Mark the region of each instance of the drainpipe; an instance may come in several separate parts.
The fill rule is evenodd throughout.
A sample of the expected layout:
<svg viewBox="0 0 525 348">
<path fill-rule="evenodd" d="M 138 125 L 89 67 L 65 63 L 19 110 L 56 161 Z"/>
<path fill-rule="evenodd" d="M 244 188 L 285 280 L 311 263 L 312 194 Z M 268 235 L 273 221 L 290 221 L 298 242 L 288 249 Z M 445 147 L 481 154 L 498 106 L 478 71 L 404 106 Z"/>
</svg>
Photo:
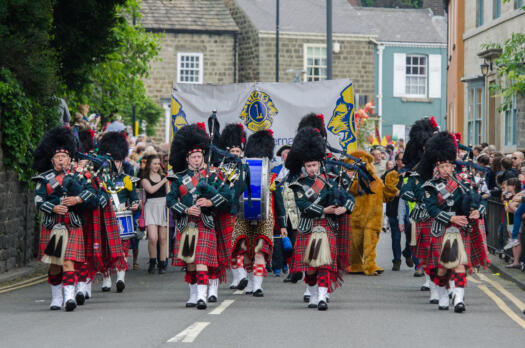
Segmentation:
<svg viewBox="0 0 525 348">
<path fill-rule="evenodd" d="M 379 133 L 382 140 L 382 97 L 383 97 L 382 93 L 383 79 L 383 51 L 385 47 L 384 45 L 380 44 L 377 45 L 378 63 L 378 83 L 377 106 L 377 114 L 379 118 Z"/>
</svg>

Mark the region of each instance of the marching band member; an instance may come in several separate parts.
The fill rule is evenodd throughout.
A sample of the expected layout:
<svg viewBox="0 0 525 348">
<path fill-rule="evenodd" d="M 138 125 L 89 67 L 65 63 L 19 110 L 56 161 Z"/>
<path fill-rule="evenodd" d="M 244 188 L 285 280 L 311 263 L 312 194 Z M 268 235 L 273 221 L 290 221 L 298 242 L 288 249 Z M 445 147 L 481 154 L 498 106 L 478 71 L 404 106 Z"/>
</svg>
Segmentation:
<svg viewBox="0 0 525 348">
<path fill-rule="evenodd" d="M 248 284 L 246 288 L 246 294 L 260 297 L 264 296 L 262 285 L 263 280 L 266 275 L 266 263 L 270 261 L 273 247 L 273 231 L 276 223 L 283 236 L 287 236 L 284 205 L 280 190 L 276 189 L 274 181 L 276 176 L 275 173 L 269 180 L 270 193 L 272 205 L 269 216 L 265 221 L 247 220 L 241 213 L 236 217 L 233 235 L 234 243 L 232 249 L 232 256 L 236 257 L 240 255 L 244 255 L 244 267 L 248 274 Z M 271 130 L 262 130 L 251 135 L 248 139 L 245 149 L 245 154 L 246 158 L 273 158 L 273 153 L 275 142 Z"/>
<path fill-rule="evenodd" d="M 73 311 L 76 307 L 75 292 L 76 278 L 75 263 L 85 263 L 84 237 L 82 229 L 82 221 L 80 215 L 84 209 L 93 209 L 97 203 L 95 193 L 85 180 L 82 175 L 78 175 L 71 169 L 71 160 L 76 151 L 76 145 L 74 136 L 70 129 L 60 127 L 52 129 L 46 133 L 34 153 L 33 169 L 39 172 L 33 179 L 36 183 L 35 202 L 37 209 L 43 213 L 43 219 L 40 237 L 39 260 L 50 264 L 48 278 L 52 291 L 51 310 L 60 310 L 64 301 L 66 311 Z"/>
<path fill-rule="evenodd" d="M 300 130 L 296 136 L 286 162 L 286 166 L 289 170 L 292 182 L 291 187 L 294 191 L 296 203 L 301 213 L 293 259 L 291 268 L 291 272 L 306 272 L 305 280 L 311 293 L 308 308 L 328 309 L 327 296 L 329 289 L 334 290 L 342 280 L 339 275 L 344 271 L 338 269 L 337 255 L 336 220 L 338 216 L 351 212 L 354 203 L 350 194 L 342 191 L 344 198 L 341 206 L 335 206 L 332 189 L 335 183 L 331 183 L 327 174 L 321 172 L 323 158 L 325 157 L 325 141 L 318 130 L 308 127 Z"/>
<path fill-rule="evenodd" d="M 124 135 L 119 132 L 109 132 L 104 134 L 99 144 L 98 154 L 104 156 L 111 156 L 115 167 L 109 176 L 104 176 L 102 184 L 103 188 L 110 200 L 115 213 L 130 210 L 133 214 L 139 210 L 139 200 L 136 188 L 136 184 L 139 179 L 132 177 L 124 172 L 123 163 L 129 152 L 128 143 Z M 121 242 L 126 264 L 116 268 L 117 274 L 117 280 L 116 284 L 117 292 L 120 293 L 125 289 L 125 273 L 128 268 L 127 261 L 127 257 L 130 246 L 130 240 L 122 240 Z M 108 270 L 104 277 L 102 285 L 102 291 L 111 291 L 111 283 L 110 270 L 108 266 Z"/>
<path fill-rule="evenodd" d="M 472 268 L 486 263 L 486 244 L 471 242 L 478 239 L 478 234 L 484 234 L 484 226 L 481 221 L 486 209 L 481 203 L 481 197 L 470 186 L 460 180 L 454 172 L 454 166 L 457 156 L 457 146 L 454 136 L 446 132 L 440 132 L 429 139 L 425 146 L 425 154 L 417 170 L 424 179 L 429 178 L 422 186 L 424 193 L 424 202 L 430 216 L 434 219 L 432 223 L 429 254 L 425 264 L 430 268 L 436 268 L 437 272 L 432 279 L 436 284 L 439 297 L 438 306 L 439 310 L 449 310 L 449 298 L 447 288 L 453 270 L 455 285 L 453 296 L 454 311 L 459 314 L 466 310 L 464 302 L 464 289 L 466 285 L 466 272 Z"/>
<path fill-rule="evenodd" d="M 177 218 L 177 235 L 175 243 L 173 265 L 186 265 L 187 271 L 185 279 L 190 289 L 190 296 L 186 306 L 201 309 L 207 309 L 207 289 L 209 282 L 209 275 L 208 270 L 219 266 L 217 256 L 217 239 L 215 231 L 213 211 L 227 203 L 229 196 L 227 190 L 222 191 L 224 195 L 216 190 L 211 183 L 215 181 L 213 176 L 206 167 L 204 159 L 209 150 L 210 140 L 202 125 L 187 125 L 178 130 L 173 137 L 170 154 L 170 163 L 175 174 L 171 178 L 171 189 L 166 198 L 167 206 L 175 211 Z"/>
</svg>

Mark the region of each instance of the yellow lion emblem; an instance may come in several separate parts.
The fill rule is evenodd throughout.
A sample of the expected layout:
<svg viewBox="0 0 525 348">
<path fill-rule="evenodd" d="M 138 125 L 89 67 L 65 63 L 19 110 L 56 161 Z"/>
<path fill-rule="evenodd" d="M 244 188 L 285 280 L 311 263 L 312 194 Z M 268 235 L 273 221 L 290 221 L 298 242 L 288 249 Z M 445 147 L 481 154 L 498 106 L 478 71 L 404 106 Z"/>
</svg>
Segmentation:
<svg viewBox="0 0 525 348">
<path fill-rule="evenodd" d="M 328 130 L 335 135 L 339 135 L 339 142 L 341 146 L 347 153 L 355 148 L 357 139 L 356 134 L 354 110 L 353 87 L 351 83 L 340 92 L 340 96 L 337 101 L 330 120 L 327 127 Z"/>
<path fill-rule="evenodd" d="M 184 126 L 188 124 L 185 113 L 183 110 L 182 105 L 173 95 L 171 98 L 171 116 L 172 130 L 172 134 L 173 134 L 178 130 Z"/>
<path fill-rule="evenodd" d="M 273 122 L 273 118 L 277 115 L 278 111 L 269 95 L 267 93 L 259 91 L 253 91 L 250 95 L 242 110 L 240 117 L 248 128 L 254 132 L 271 128 Z"/>
</svg>

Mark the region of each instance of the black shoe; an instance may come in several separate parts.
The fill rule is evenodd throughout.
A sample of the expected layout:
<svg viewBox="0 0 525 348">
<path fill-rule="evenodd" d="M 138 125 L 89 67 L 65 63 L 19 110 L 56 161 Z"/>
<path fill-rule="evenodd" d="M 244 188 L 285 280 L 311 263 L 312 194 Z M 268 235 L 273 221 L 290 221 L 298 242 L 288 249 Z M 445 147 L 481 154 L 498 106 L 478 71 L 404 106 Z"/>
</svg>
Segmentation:
<svg viewBox="0 0 525 348">
<path fill-rule="evenodd" d="M 449 306 L 438 306 L 438 309 L 441 310 L 448 310 L 449 308 Z"/>
<path fill-rule="evenodd" d="M 245 295 L 253 295 L 253 291 L 248 292 L 247 290 L 245 293 Z"/>
<path fill-rule="evenodd" d="M 165 265 L 163 265 L 158 268 L 158 273 L 160 274 L 164 274 L 166 273 L 166 269 Z"/>
<path fill-rule="evenodd" d="M 303 302 L 308 303 L 310 300 L 310 295 L 304 295 L 303 298 Z"/>
<path fill-rule="evenodd" d="M 422 287 L 421 285 L 420 291 L 430 291 L 430 287 L 423 285 Z"/>
<path fill-rule="evenodd" d="M 197 309 L 202 310 L 206 309 L 207 307 L 207 305 L 205 301 L 203 300 L 198 300 L 197 304 L 196 305 Z"/>
<path fill-rule="evenodd" d="M 264 297 L 264 294 L 262 289 L 257 289 L 253 294 L 254 297 Z"/>
<path fill-rule="evenodd" d="M 150 274 L 154 274 L 155 272 L 155 266 L 156 266 L 155 262 L 152 262 L 150 261 L 148 269 L 148 273 Z"/>
<path fill-rule="evenodd" d="M 213 295 L 211 296 L 209 296 L 207 300 L 207 302 L 212 303 L 216 303 L 217 301 L 217 297 Z"/>
<path fill-rule="evenodd" d="M 185 306 L 187 307 L 185 308 L 192 308 L 197 306 L 197 304 L 195 303 L 187 302 Z"/>
<path fill-rule="evenodd" d="M 308 304 L 307 308 L 312 308 L 310 309 L 317 308 L 318 308 L 318 305 L 314 304 Z"/>
<path fill-rule="evenodd" d="M 85 301 L 85 296 L 82 292 L 78 292 L 75 297 L 75 299 L 78 305 L 84 305 Z"/>
<path fill-rule="evenodd" d="M 236 288 L 236 289 L 240 290 L 244 290 L 248 284 L 248 279 L 246 278 L 244 278 L 240 280 Z"/>
<path fill-rule="evenodd" d="M 75 301 L 73 300 L 69 300 L 66 302 L 65 309 L 67 312 L 72 311 L 77 307 L 77 305 Z"/>
<path fill-rule="evenodd" d="M 330 297 L 326 297 L 326 302 L 329 303 L 330 303 Z"/>
<path fill-rule="evenodd" d="M 57 310 L 61 310 L 61 307 L 59 306 L 50 306 L 50 310 L 54 310 L 52 311 Z"/>
<path fill-rule="evenodd" d="M 233 290 L 239 289 L 238 288 L 238 286 L 232 285 L 230 285 L 230 289 Z"/>
<path fill-rule="evenodd" d="M 454 306 L 454 312 L 457 313 L 461 313 L 465 311 L 466 309 L 466 308 L 463 302 L 462 302 L 458 303 L 458 304 Z"/>
<path fill-rule="evenodd" d="M 292 274 L 290 273 L 288 273 L 287 277 L 282 281 L 285 283 L 293 282 L 292 281 Z"/>
<path fill-rule="evenodd" d="M 91 298 L 90 297 L 88 293 L 86 291 L 85 295 L 85 299 L 87 300 Z"/>
<path fill-rule="evenodd" d="M 406 264 L 409 268 L 412 268 L 414 265 L 414 263 L 411 257 L 410 256 L 405 258 Z"/>
<path fill-rule="evenodd" d="M 433 299 L 428 302 L 431 304 L 439 304 L 439 300 L 437 299 Z"/>
<path fill-rule="evenodd" d="M 102 287 L 102 291 L 105 292 L 110 292 L 111 290 L 111 288 L 109 287 Z"/>
<path fill-rule="evenodd" d="M 400 270 L 401 261 L 400 260 L 398 261 L 394 261 L 393 264 L 392 271 L 400 271 Z"/>
<path fill-rule="evenodd" d="M 296 283 L 303 278 L 303 273 L 301 272 L 294 272 L 296 273 L 292 273 L 291 278 L 291 283 L 295 284 Z"/>
<path fill-rule="evenodd" d="M 415 271 L 413 276 L 416 277 L 422 277 L 424 276 L 424 272 L 420 269 Z"/>
<path fill-rule="evenodd" d="M 328 306 L 326 302 L 324 301 L 320 301 L 317 306 L 318 310 L 322 311 L 326 311 L 328 308 Z"/>
<path fill-rule="evenodd" d="M 117 293 L 122 293 L 125 288 L 125 284 L 124 281 L 120 280 L 118 281 L 117 281 L 116 285 Z"/>
</svg>

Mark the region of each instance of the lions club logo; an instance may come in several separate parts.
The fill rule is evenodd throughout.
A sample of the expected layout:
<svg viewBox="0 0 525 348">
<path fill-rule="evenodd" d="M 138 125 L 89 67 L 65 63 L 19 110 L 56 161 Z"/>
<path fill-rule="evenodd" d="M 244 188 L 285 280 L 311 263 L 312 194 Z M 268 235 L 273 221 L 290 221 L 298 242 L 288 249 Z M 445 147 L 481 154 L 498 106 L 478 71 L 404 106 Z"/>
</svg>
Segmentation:
<svg viewBox="0 0 525 348">
<path fill-rule="evenodd" d="M 178 130 L 183 127 L 183 126 L 188 124 L 187 121 L 185 112 L 183 110 L 182 105 L 173 95 L 171 98 L 171 116 L 172 130 L 172 134 L 173 134 Z"/>
<path fill-rule="evenodd" d="M 353 93 L 353 87 L 351 83 L 341 91 L 340 96 L 337 101 L 330 120 L 328 124 L 327 129 L 332 133 L 339 136 L 339 143 L 341 146 L 347 153 L 354 150 L 357 143 L 355 124 Z"/>
<path fill-rule="evenodd" d="M 240 117 L 249 129 L 255 132 L 261 130 L 265 130 L 271 128 L 273 122 L 273 118 L 277 115 L 278 111 L 269 95 L 264 92 L 258 91 L 253 91 L 244 106 L 242 111 Z"/>
</svg>

